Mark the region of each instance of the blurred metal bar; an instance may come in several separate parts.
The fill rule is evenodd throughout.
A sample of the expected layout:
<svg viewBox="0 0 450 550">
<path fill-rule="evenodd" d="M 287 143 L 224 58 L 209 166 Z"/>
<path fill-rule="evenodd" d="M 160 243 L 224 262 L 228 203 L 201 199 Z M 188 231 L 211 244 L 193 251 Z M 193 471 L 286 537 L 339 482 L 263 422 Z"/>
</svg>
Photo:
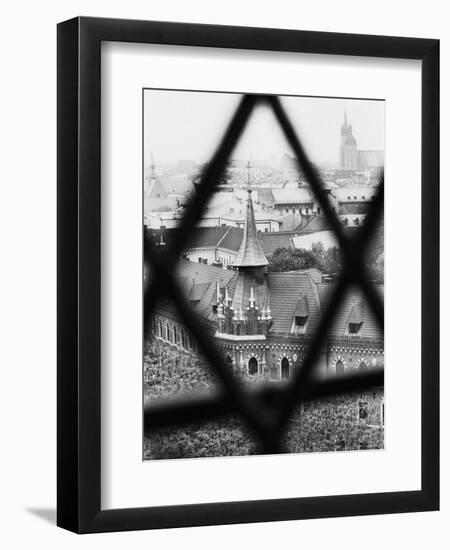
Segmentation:
<svg viewBox="0 0 450 550">
<path fill-rule="evenodd" d="M 207 395 L 193 396 L 188 399 L 179 399 L 161 400 L 152 404 L 152 399 L 147 399 L 144 404 L 144 433 L 148 433 L 160 428 L 184 426 L 193 423 L 204 423 L 239 414 L 239 409 L 222 393 Z M 371 389 L 382 386 L 384 382 L 384 369 L 375 369 L 369 373 L 362 375 L 353 374 L 344 376 L 318 380 L 307 388 L 303 398 L 309 400 L 327 398 L 336 394 L 342 394 Z M 278 408 L 286 397 L 288 390 L 287 385 L 282 383 L 263 386 L 250 392 L 252 399 L 260 402 L 273 410 Z"/>
</svg>

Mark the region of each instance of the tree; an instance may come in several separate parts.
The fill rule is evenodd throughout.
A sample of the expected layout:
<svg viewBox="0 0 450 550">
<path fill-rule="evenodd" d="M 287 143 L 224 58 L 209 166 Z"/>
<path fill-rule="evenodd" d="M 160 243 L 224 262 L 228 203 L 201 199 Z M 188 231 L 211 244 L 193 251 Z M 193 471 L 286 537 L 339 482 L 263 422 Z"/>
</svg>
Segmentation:
<svg viewBox="0 0 450 550">
<path fill-rule="evenodd" d="M 342 257 L 340 251 L 337 247 L 330 247 L 325 251 L 322 263 L 322 272 L 329 274 L 335 274 L 340 272 L 342 268 Z"/>
<path fill-rule="evenodd" d="M 279 248 L 274 251 L 269 263 L 269 271 L 276 272 L 290 271 L 310 268 L 315 267 L 321 268 L 320 262 L 313 253 L 312 251 L 304 249 L 299 249 Z"/>
</svg>

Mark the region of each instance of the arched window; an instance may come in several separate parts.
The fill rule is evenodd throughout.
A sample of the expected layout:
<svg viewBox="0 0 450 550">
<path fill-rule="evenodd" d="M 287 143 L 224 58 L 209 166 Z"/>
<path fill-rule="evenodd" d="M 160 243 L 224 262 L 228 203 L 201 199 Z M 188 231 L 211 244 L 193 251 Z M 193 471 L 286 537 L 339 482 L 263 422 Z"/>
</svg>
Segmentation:
<svg viewBox="0 0 450 550">
<path fill-rule="evenodd" d="M 335 367 L 336 371 L 336 375 L 343 375 L 345 370 L 344 366 L 341 360 L 338 360 Z"/>
<path fill-rule="evenodd" d="M 233 364 L 233 361 L 230 355 L 227 355 L 225 361 L 226 359 L 226 364 L 231 368 Z"/>
<path fill-rule="evenodd" d="M 255 357 L 251 357 L 248 362 L 248 372 L 250 375 L 254 375 L 257 374 L 258 370 L 258 362 L 256 358 Z"/>
<path fill-rule="evenodd" d="M 366 364 L 363 360 L 359 365 L 358 369 L 360 373 L 363 373 L 367 371 L 368 369 Z"/>
<path fill-rule="evenodd" d="M 360 222 L 359 218 L 355 218 L 354 223 L 357 227 L 360 223 Z"/>
<path fill-rule="evenodd" d="M 290 369 L 288 358 L 284 357 L 281 362 L 281 378 L 287 380 L 285 379 L 289 379 Z"/>
<path fill-rule="evenodd" d="M 348 224 L 348 218 L 346 218 L 343 220 L 343 223 L 346 227 Z"/>
</svg>

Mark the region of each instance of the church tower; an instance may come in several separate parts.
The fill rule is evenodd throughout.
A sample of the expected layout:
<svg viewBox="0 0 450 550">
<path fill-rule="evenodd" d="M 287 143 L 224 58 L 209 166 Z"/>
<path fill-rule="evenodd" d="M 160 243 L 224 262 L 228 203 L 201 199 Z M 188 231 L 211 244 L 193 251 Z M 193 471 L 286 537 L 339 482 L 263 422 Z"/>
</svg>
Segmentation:
<svg viewBox="0 0 450 550">
<path fill-rule="evenodd" d="M 243 238 L 233 265 L 236 270 L 243 274 L 246 273 L 254 276 L 258 283 L 262 283 L 266 267 L 269 263 L 262 249 L 258 235 L 255 218 L 252 199 L 251 195 L 252 193 L 251 189 L 248 189 L 248 193 L 244 226 Z"/>
<path fill-rule="evenodd" d="M 346 110 L 344 113 L 344 121 L 341 127 L 340 157 L 340 168 L 343 170 L 358 170 L 358 158 L 357 143 L 352 132 L 352 126 L 348 123 Z"/>
<path fill-rule="evenodd" d="M 224 294 L 217 292 L 217 335 L 222 336 L 228 334 L 238 339 L 245 340 L 251 338 L 265 339 L 272 320 L 269 302 L 269 291 L 266 276 L 268 261 L 263 251 L 259 240 L 251 195 L 252 191 L 248 189 L 245 221 L 242 241 L 233 265 L 234 269 L 238 272 L 235 284 L 233 295 L 230 297 L 229 288 L 225 288 Z"/>
</svg>

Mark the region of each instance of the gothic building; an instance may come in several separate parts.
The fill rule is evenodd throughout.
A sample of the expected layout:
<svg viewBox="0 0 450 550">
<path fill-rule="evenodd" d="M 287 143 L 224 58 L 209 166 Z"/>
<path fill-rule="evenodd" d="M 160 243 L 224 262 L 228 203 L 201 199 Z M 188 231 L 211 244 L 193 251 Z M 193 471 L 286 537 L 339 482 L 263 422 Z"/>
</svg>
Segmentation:
<svg viewBox="0 0 450 550">
<path fill-rule="evenodd" d="M 340 154 L 340 169 L 346 171 L 351 171 L 368 169 L 381 169 L 384 165 L 384 151 L 380 150 L 359 150 L 357 147 L 357 141 L 353 135 L 352 126 L 348 123 L 346 111 L 344 114 L 344 121 L 341 127 Z"/>
<path fill-rule="evenodd" d="M 288 379 L 301 364 L 313 335 L 317 329 L 334 287 L 334 283 L 324 282 L 318 269 L 283 272 L 267 272 L 268 261 L 263 251 L 256 228 L 251 193 L 249 189 L 246 207 L 246 217 L 242 240 L 232 270 L 179 259 L 177 275 L 191 304 L 199 314 L 206 330 L 216 341 L 230 367 L 244 377 L 275 382 Z M 352 289 L 345 297 L 324 344 L 316 371 L 318 375 L 332 375 L 352 371 L 362 371 L 384 365 L 383 335 L 379 330 L 372 312 L 358 289 Z M 196 343 L 186 327 L 180 323 L 174 306 L 166 302 L 160 304 L 153 319 L 153 335 L 181 352 L 197 352 Z M 378 284 L 378 291 L 382 293 L 383 287 Z"/>
<path fill-rule="evenodd" d="M 358 156 L 357 143 L 352 131 L 352 127 L 347 120 L 347 115 L 345 111 L 344 118 L 344 122 L 341 127 L 340 159 L 340 167 L 344 170 L 358 170 Z"/>
</svg>

